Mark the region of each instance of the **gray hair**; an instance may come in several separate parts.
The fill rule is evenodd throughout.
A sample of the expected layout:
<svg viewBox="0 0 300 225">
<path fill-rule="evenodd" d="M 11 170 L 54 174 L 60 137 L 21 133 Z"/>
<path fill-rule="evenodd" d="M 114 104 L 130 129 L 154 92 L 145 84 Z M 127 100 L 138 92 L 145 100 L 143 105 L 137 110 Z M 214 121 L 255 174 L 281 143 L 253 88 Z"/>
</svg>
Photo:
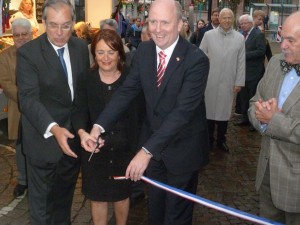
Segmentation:
<svg viewBox="0 0 300 225">
<path fill-rule="evenodd" d="M 114 19 L 103 19 L 105 20 L 101 20 L 100 23 L 100 29 L 103 29 L 104 25 L 108 25 L 115 28 L 116 32 L 118 29 L 118 24 L 116 20 Z"/>
<path fill-rule="evenodd" d="M 29 33 L 33 32 L 32 31 L 32 27 L 30 22 L 28 22 L 30 21 L 24 18 L 19 18 L 15 19 L 12 23 L 12 34 L 14 34 L 15 27 L 19 26 L 22 27 L 26 28 Z"/>
<path fill-rule="evenodd" d="M 239 23 L 240 23 L 242 19 L 247 19 L 247 21 L 253 23 L 253 17 L 248 14 L 245 14 L 239 17 Z"/>
<path fill-rule="evenodd" d="M 224 8 L 220 11 L 219 16 L 220 18 L 224 12 L 229 12 L 232 16 L 232 18 L 234 18 L 234 14 L 232 10 L 228 8 Z"/>
<path fill-rule="evenodd" d="M 43 6 L 42 11 L 42 18 L 45 22 L 47 19 L 47 12 L 49 7 L 55 9 L 53 10 L 58 10 L 64 5 L 66 5 L 71 8 L 70 9 L 72 14 L 72 21 L 75 21 L 75 9 L 71 3 L 70 0 L 46 0 Z"/>
</svg>

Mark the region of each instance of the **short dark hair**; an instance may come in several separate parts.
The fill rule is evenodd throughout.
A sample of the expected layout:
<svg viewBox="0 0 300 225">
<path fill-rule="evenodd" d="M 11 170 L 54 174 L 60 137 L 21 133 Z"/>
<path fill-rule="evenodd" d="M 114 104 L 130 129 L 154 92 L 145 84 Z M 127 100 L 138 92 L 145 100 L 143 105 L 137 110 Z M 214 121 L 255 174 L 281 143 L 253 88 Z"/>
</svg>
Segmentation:
<svg viewBox="0 0 300 225">
<path fill-rule="evenodd" d="M 95 51 L 97 43 L 102 40 L 112 49 L 116 51 L 118 51 L 120 59 L 117 65 L 118 70 L 121 72 L 123 71 L 124 66 L 126 58 L 122 40 L 121 39 L 121 38 L 117 32 L 109 29 L 103 29 L 98 32 L 95 35 L 91 44 L 91 52 L 94 58 L 94 60 L 96 56 Z M 99 66 L 96 62 L 92 68 L 92 69 L 96 69 L 100 67 Z"/>
</svg>

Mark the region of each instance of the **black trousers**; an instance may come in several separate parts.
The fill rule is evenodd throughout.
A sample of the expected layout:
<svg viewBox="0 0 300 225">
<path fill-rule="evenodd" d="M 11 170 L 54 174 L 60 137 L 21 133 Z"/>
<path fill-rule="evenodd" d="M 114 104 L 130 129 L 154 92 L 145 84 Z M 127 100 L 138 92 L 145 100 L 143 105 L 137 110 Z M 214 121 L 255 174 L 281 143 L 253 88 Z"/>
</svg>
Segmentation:
<svg viewBox="0 0 300 225">
<path fill-rule="evenodd" d="M 259 83 L 259 80 L 253 80 L 251 81 L 247 81 L 246 80 L 245 85 L 238 94 L 240 96 L 241 106 L 242 119 L 245 121 L 249 121 L 248 116 L 249 102 L 251 98 L 255 95 L 258 83 Z"/>
<path fill-rule="evenodd" d="M 153 186 L 150 186 L 148 195 L 149 199 L 149 225 L 192 225 L 193 211 L 194 203 L 192 202 Z M 163 162 L 164 161 L 159 161 L 151 160 L 148 166 L 146 173 L 148 177 L 155 180 L 172 186 L 191 193 L 195 194 L 196 192 L 198 180 L 198 171 L 196 171 L 180 174 L 173 174 L 169 172 Z"/>
<path fill-rule="evenodd" d="M 216 138 L 214 138 L 215 126 L 217 126 L 217 144 L 222 144 L 220 143 L 226 142 L 226 134 L 228 125 L 228 121 L 221 121 L 209 120 L 207 119 L 208 130 L 209 136 L 209 142 L 211 146 Z"/>
<path fill-rule="evenodd" d="M 28 179 L 28 191 L 30 215 L 31 225 L 71 225 L 71 209 L 74 191 L 78 176 L 80 167 L 80 160 L 64 155 L 63 155 L 60 161 L 56 163 L 49 163 L 27 157 Z"/>
</svg>

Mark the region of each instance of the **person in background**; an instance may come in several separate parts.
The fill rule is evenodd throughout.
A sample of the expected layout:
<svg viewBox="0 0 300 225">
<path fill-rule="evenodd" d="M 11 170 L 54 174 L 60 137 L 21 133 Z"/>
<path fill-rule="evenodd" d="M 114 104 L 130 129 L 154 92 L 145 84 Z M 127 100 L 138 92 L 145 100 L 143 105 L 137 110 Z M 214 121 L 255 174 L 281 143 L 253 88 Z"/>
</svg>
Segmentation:
<svg viewBox="0 0 300 225">
<path fill-rule="evenodd" d="M 27 179 L 26 162 L 25 157 L 22 151 L 21 141 L 16 139 L 21 138 L 18 134 L 19 134 L 19 124 L 20 114 L 18 106 L 18 102 L 16 80 L 16 72 L 17 50 L 19 48 L 26 43 L 32 40 L 32 28 L 30 23 L 27 19 L 23 18 L 18 18 L 13 21 L 12 26 L 12 33 L 14 42 L 13 46 L 6 49 L 0 53 L 0 67 L 2 68 L 0 71 L 0 83 L 8 100 L 8 139 L 16 141 L 16 155 L 17 169 L 19 174 L 17 180 L 18 178 L 18 183 L 14 189 L 13 194 L 16 197 L 20 196 L 24 194 L 27 188 Z"/>
<path fill-rule="evenodd" d="M 114 19 L 105 19 L 100 21 L 100 30 L 107 29 L 113 30 L 117 32 L 118 30 L 118 24 L 116 20 Z M 126 54 L 129 52 L 130 52 L 130 50 L 124 43 L 123 47 Z"/>
<path fill-rule="evenodd" d="M 261 10 L 254 10 L 253 12 L 253 16 L 252 14 L 253 18 L 255 27 L 259 29 L 263 32 L 264 32 L 265 28 L 264 29 L 264 24 L 265 12 Z"/>
<path fill-rule="evenodd" d="M 20 18 L 24 18 L 29 20 L 31 24 L 32 29 L 32 33 L 34 37 L 36 37 L 38 33 L 39 27 L 39 25 L 33 12 L 34 12 L 34 5 L 33 0 L 21 0 L 18 12 L 17 12 L 11 16 L 10 21 L 9 19 L 10 25 L 15 19 Z"/>
<path fill-rule="evenodd" d="M 22 147 L 27 161 L 28 196 L 31 225 L 46 225 L 71 224 L 71 205 L 80 167 L 80 141 L 75 135 L 71 114 L 74 107 L 74 99 L 77 95 L 78 82 L 86 75 L 89 68 L 88 48 L 85 41 L 72 36 L 73 29 L 75 22 L 75 10 L 69 0 L 45 0 L 42 11 L 42 19 L 46 32 L 35 39 L 23 45 L 17 52 L 17 79 L 19 103 L 22 121 Z"/>
<path fill-rule="evenodd" d="M 211 17 L 211 21 L 204 27 L 200 29 L 199 30 L 196 41 L 195 45 L 198 47 L 199 47 L 203 38 L 205 33 L 210 30 L 217 28 L 219 25 L 219 17 L 220 9 L 218 8 L 216 8 L 212 10 Z"/>
<path fill-rule="evenodd" d="M 187 40 L 190 41 L 190 38 L 192 34 L 192 32 L 191 32 L 189 23 L 187 20 L 183 22 L 183 27 L 180 33 L 181 36 Z"/>
<path fill-rule="evenodd" d="M 192 34 L 190 38 L 190 41 L 192 44 L 196 44 L 197 38 L 198 40 L 199 30 L 202 28 L 206 26 L 206 24 L 204 20 L 202 19 L 201 19 L 197 21 L 196 29 Z"/>
<path fill-rule="evenodd" d="M 200 48 L 208 55 L 210 62 L 210 68 L 207 85 L 205 93 L 206 112 L 208 127 L 210 148 L 212 148 L 215 140 L 214 136 L 215 126 L 217 124 L 217 147 L 223 151 L 228 152 L 229 148 L 226 142 L 226 135 L 228 123 L 231 116 L 232 107 L 234 95 L 240 91 L 242 86 L 245 84 L 245 42 L 243 36 L 238 32 L 233 29 L 234 16 L 232 10 L 227 8 L 223 8 L 220 13 L 219 18 L 220 24 L 218 28 L 206 32 L 201 43 Z"/>
<path fill-rule="evenodd" d="M 298 11 L 286 18 L 283 24 L 281 34 L 283 40 L 281 44 L 282 54 L 278 54 L 271 58 L 265 73 L 258 85 L 255 96 L 250 101 L 250 107 L 248 112 L 249 118 L 254 127 L 262 134 L 259 158 L 258 162 L 256 178 L 256 188 L 259 192 L 259 212 L 260 216 L 288 225 L 296 225 L 300 224 L 300 183 L 299 165 L 300 157 L 300 88 L 299 84 L 300 64 L 300 12 Z"/>
<path fill-rule="evenodd" d="M 265 12 L 261 10 L 254 10 L 253 15 L 254 24 L 255 28 L 261 30 L 263 34 L 264 33 L 265 33 L 264 25 L 263 23 L 265 15 Z M 266 45 L 266 49 L 265 56 L 269 62 L 273 54 L 268 40 L 265 38 Z"/>
<path fill-rule="evenodd" d="M 92 38 L 90 32 L 89 26 L 86 22 L 82 21 L 79 21 L 81 22 L 77 22 L 74 26 L 74 29 L 77 37 L 83 39 L 88 43 L 86 44 L 91 44 L 92 40 Z"/>
<path fill-rule="evenodd" d="M 128 165 L 134 155 L 137 148 L 137 139 L 139 131 L 139 116 L 142 116 L 137 110 L 140 105 L 136 100 L 109 131 L 108 129 L 102 136 L 105 138 L 105 145 L 98 154 L 94 154 L 89 161 L 90 153 L 83 150 L 82 155 L 82 192 L 87 198 L 91 200 L 91 207 L 93 222 L 94 225 L 101 225 L 107 224 L 108 218 L 108 203 L 113 201 L 114 213 L 117 225 L 125 225 L 127 220 L 129 209 L 129 200 L 131 185 L 131 180 L 116 180 L 112 177 L 119 176 L 124 176 Z M 80 82 L 80 91 L 75 103 L 76 107 L 73 117 L 74 125 L 81 140 L 83 140 L 92 127 L 98 116 L 108 103 L 113 95 L 123 83 L 129 70 L 124 67 L 125 61 L 125 54 L 121 37 L 114 31 L 107 29 L 102 29 L 96 34 L 91 47 L 96 63 L 84 81 Z"/>
<path fill-rule="evenodd" d="M 265 38 L 263 33 L 258 29 L 254 28 L 253 18 L 247 14 L 243 14 L 239 19 L 239 24 L 241 28 L 245 41 L 246 55 L 246 72 L 245 85 L 238 94 L 240 98 L 241 110 L 241 119 L 235 122 L 234 125 L 239 126 L 250 125 L 249 131 L 254 131 L 253 126 L 249 122 L 248 116 L 247 112 L 249 107 L 249 101 L 255 94 L 258 83 L 262 77 L 265 70 L 264 66 L 266 46 Z"/>
<path fill-rule="evenodd" d="M 265 30 L 269 30 L 269 24 L 268 26 L 269 21 L 269 17 L 267 12 L 264 18 L 264 26 Z"/>
<path fill-rule="evenodd" d="M 128 42 L 130 50 L 138 49 L 137 48 L 138 46 L 141 41 L 141 32 L 142 28 L 141 23 L 141 19 L 138 17 L 137 17 L 134 24 L 130 26 L 129 30 L 127 31 L 126 35 Z"/>
<path fill-rule="evenodd" d="M 157 0 L 152 3 L 149 13 L 149 31 L 153 40 L 141 42 L 136 52 L 129 74 L 123 84 L 118 90 L 104 110 L 96 120 L 91 132 L 81 144 L 86 150 L 91 152 L 95 150 L 97 138 L 103 131 L 110 130 L 115 121 L 119 119 L 121 114 L 129 107 L 133 99 L 143 91 L 145 97 L 146 113 L 143 119 L 143 125 L 140 134 L 140 143 L 142 147 L 131 161 L 126 171 L 126 178 L 136 181 L 140 180 L 145 171 L 148 177 L 194 194 L 196 193 L 199 169 L 208 162 L 208 138 L 205 111 L 204 95 L 209 69 L 209 61 L 206 55 L 198 48 L 179 36 L 180 31 L 183 25 L 181 4 L 177 1 L 171 0 Z M 149 225 L 166 224 L 183 224 L 188 225 L 192 224 L 193 207 L 194 203 L 160 189 L 150 186 L 148 191 L 149 203 Z M 103 146 L 103 140 L 98 142 Z"/>
</svg>

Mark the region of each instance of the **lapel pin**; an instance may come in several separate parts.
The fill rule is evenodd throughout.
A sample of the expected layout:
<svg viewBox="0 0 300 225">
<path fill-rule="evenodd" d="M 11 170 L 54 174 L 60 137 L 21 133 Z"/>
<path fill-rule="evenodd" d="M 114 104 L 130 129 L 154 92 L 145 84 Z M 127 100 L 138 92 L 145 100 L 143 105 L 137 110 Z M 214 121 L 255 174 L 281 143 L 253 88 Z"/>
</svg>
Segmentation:
<svg viewBox="0 0 300 225">
<path fill-rule="evenodd" d="M 176 57 L 176 61 L 180 61 L 180 58 L 178 57 Z"/>
</svg>

